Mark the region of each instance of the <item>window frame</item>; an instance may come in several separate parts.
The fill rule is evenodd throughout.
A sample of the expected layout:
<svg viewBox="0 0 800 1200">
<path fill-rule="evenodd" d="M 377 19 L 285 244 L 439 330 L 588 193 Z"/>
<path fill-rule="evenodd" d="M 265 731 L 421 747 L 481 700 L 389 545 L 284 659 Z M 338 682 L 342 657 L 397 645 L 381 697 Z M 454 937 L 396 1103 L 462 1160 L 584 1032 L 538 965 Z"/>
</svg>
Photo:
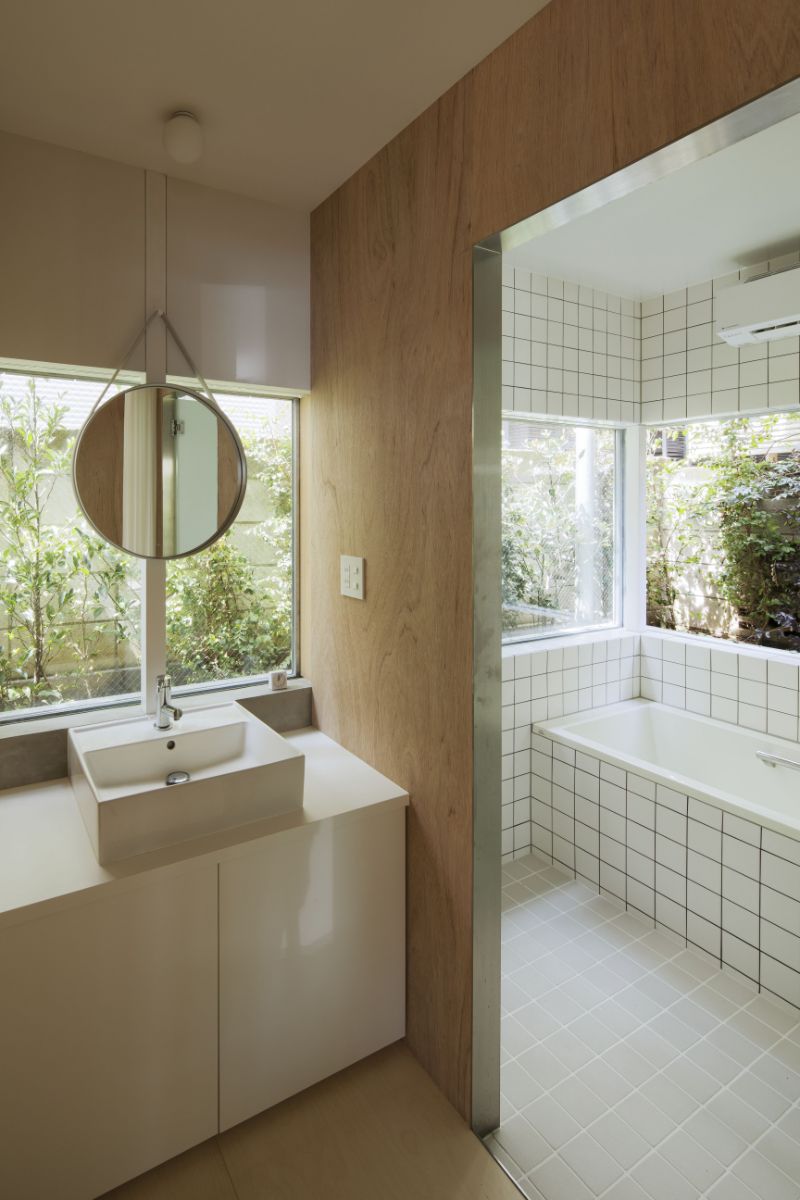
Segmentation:
<svg viewBox="0 0 800 1200">
<path fill-rule="evenodd" d="M 166 560 L 140 559 L 141 600 L 140 631 L 141 648 L 140 687 L 136 692 L 0 711 L 0 734 L 35 723 L 40 731 L 46 722 L 48 728 L 67 728 L 72 724 L 90 724 L 93 717 L 100 723 L 119 717 L 146 714 L 154 709 L 154 687 L 147 684 L 166 668 Z M 296 391 L 235 382 L 208 380 L 211 394 L 258 397 L 291 403 L 292 469 L 292 545 L 291 648 L 287 674 L 292 681 L 300 678 L 299 653 L 299 611 L 300 523 L 299 519 L 300 409 L 301 394 Z M 188 708 L 202 706 L 204 696 L 213 696 L 212 703 L 256 693 L 268 687 L 268 672 L 259 675 L 186 684 L 174 690 Z M 109 378 L 108 369 L 0 358 L 0 372 L 28 377 L 63 378 L 104 384 Z M 120 389 L 146 381 L 144 371 L 125 370 L 117 378 Z M 169 375 L 165 381 L 171 385 L 197 389 L 197 380 Z"/>
<path fill-rule="evenodd" d="M 503 630 L 501 618 L 501 638 L 503 647 L 602 632 L 610 633 L 624 629 L 627 605 L 626 593 L 627 563 L 626 528 L 628 515 L 627 492 L 628 429 L 625 425 L 608 422 L 574 419 L 541 414 L 526 414 L 504 411 L 501 415 L 501 421 L 517 421 L 532 425 L 558 425 L 574 428 L 586 428 L 611 431 L 614 435 L 614 558 L 613 581 L 613 619 L 607 623 L 577 625 L 555 628 L 545 628 L 540 631 L 522 629 L 517 632 Z M 501 448 L 501 484 L 502 480 L 502 452 Z"/>
<path fill-rule="evenodd" d="M 641 546 L 641 560 L 636 565 L 640 578 L 640 595 L 635 626 L 631 624 L 631 631 L 656 639 L 678 641 L 686 645 L 698 645 L 707 649 L 748 656 L 796 666 L 800 665 L 800 652 L 717 636 L 706 632 L 681 629 L 670 629 L 648 623 L 646 598 L 648 515 L 646 496 L 648 464 L 647 437 L 654 430 L 684 429 L 693 425 L 718 425 L 742 418 L 749 420 L 800 412 L 797 406 L 781 408 L 759 408 L 742 412 L 733 412 L 720 414 L 708 413 L 696 417 L 667 420 L 653 420 L 636 426 L 641 432 L 641 444 L 636 465 L 640 502 L 635 514 L 636 534 Z M 633 527 L 634 513 L 626 509 L 626 521 Z"/>
<path fill-rule="evenodd" d="M 230 395 L 262 395 L 266 399 L 276 399 L 291 402 L 292 462 L 292 557 L 291 642 L 290 659 L 287 674 L 291 679 L 299 677 L 299 448 L 300 426 L 300 396 L 281 396 L 241 386 L 237 390 L 225 389 L 220 385 L 208 384 L 213 392 Z M 173 688 L 173 695 L 184 699 L 205 693 L 223 692 L 233 687 L 253 688 L 264 684 L 268 673 L 251 676 L 186 684 Z M 166 590 L 163 594 L 164 622 L 166 618 Z M 168 377 L 168 382 L 174 384 L 178 382 L 172 377 Z M 143 635 L 143 658 L 145 640 Z"/>
</svg>

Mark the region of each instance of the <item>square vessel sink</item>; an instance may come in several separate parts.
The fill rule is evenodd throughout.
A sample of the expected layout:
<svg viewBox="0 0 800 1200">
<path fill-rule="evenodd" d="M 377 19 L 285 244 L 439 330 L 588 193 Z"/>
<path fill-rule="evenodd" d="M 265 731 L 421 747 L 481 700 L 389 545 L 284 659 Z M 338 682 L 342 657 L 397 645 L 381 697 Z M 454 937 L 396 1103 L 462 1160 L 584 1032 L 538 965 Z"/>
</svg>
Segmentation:
<svg viewBox="0 0 800 1200">
<path fill-rule="evenodd" d="M 68 746 L 69 773 L 73 789 L 97 858 L 102 864 L 299 809 L 303 805 L 304 757 L 281 736 L 237 704 L 228 704 L 206 709 L 191 710 L 169 730 L 157 730 L 150 716 L 69 731 Z"/>
</svg>

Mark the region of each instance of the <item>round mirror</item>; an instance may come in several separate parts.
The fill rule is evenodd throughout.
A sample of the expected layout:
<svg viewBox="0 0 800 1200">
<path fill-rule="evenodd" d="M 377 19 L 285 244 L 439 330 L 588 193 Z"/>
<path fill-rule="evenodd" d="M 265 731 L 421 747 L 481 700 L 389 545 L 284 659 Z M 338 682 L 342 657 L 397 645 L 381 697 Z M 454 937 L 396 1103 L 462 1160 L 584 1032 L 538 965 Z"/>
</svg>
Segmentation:
<svg viewBox="0 0 800 1200">
<path fill-rule="evenodd" d="M 230 420 L 206 398 L 194 392 L 163 386 L 145 385 L 131 388 L 110 398 L 92 413 L 79 434 L 74 453 L 73 476 L 77 500 L 90 523 L 103 538 L 126 552 L 144 558 L 176 558 L 195 553 L 215 541 L 233 522 L 243 502 L 246 484 L 246 461 L 240 439 Z"/>
</svg>

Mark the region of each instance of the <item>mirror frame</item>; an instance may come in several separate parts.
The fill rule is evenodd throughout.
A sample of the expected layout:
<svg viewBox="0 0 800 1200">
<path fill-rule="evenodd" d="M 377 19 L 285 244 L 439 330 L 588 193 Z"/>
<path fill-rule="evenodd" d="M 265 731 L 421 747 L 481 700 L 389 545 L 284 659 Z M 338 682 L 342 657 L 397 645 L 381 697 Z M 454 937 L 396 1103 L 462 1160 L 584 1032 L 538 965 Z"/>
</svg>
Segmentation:
<svg viewBox="0 0 800 1200">
<path fill-rule="evenodd" d="M 231 420 L 211 398 L 189 388 L 171 384 L 165 381 L 138 384 L 113 394 L 92 410 L 77 435 L 72 453 L 72 485 L 79 508 L 94 532 L 105 542 L 121 552 L 145 562 L 165 562 L 193 556 L 207 549 L 227 533 L 238 516 L 245 498 L 248 476 L 246 455 L 238 431 Z M 208 539 L 187 551 L 178 554 L 163 556 L 139 554 L 110 540 L 107 536 L 95 523 L 83 504 L 77 481 L 77 462 L 81 444 L 93 418 L 101 411 L 115 401 L 132 393 L 154 388 L 166 389 L 189 397 L 201 403 L 221 421 L 231 435 L 238 454 L 239 465 L 237 494 L 230 512 L 226 519 Z"/>
</svg>

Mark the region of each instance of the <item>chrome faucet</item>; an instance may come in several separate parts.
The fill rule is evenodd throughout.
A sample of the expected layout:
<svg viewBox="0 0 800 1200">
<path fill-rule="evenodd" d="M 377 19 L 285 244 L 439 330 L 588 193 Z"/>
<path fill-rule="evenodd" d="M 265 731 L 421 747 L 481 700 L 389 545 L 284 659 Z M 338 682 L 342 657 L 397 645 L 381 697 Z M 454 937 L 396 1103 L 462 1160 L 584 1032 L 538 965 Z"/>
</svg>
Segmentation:
<svg viewBox="0 0 800 1200">
<path fill-rule="evenodd" d="M 155 728 L 162 730 L 169 729 L 174 721 L 179 721 L 182 716 L 182 710 L 171 703 L 171 677 L 167 674 L 157 675 L 156 685 L 157 695 Z"/>
</svg>

